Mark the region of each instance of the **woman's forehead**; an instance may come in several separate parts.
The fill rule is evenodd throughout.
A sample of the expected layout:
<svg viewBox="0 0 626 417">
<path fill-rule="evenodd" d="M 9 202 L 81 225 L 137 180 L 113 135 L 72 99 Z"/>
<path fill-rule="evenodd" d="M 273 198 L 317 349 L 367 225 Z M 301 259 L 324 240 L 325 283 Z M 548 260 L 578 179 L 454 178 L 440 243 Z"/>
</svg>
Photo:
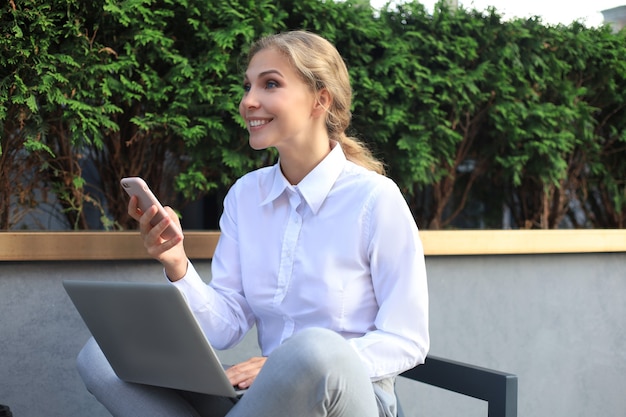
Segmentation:
<svg viewBox="0 0 626 417">
<path fill-rule="evenodd" d="M 295 70 L 289 59 L 285 55 L 285 54 L 273 48 L 269 48 L 258 51 L 251 59 L 245 74 L 248 78 L 259 76 L 269 72 L 276 73 L 285 77 L 295 73 Z"/>
</svg>

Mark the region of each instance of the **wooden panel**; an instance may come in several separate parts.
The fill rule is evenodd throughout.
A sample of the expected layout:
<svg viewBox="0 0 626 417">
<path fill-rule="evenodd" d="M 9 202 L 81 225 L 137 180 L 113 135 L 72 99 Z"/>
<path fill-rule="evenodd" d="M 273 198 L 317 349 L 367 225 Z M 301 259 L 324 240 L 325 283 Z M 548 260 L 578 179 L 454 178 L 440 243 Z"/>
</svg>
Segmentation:
<svg viewBox="0 0 626 417">
<path fill-rule="evenodd" d="M 130 232 L 0 232 L 0 260 L 9 261 L 71 260 L 122 260 L 149 259 L 138 232 L 128 231 Z M 185 246 L 188 256 L 192 259 L 206 259 L 212 257 L 219 236 L 218 232 L 192 232 L 185 232 Z"/>
<path fill-rule="evenodd" d="M 626 229 L 614 230 L 594 229 L 592 230 L 538 230 L 424 231 L 420 232 L 426 256 L 560 253 L 626 252 Z M 0 232 L 0 261 L 85 260 L 120 260 L 149 259 L 137 231 L 119 232 L 97 232 Z M 208 259 L 212 257 L 220 232 L 212 231 L 186 231 L 185 236 L 185 246 L 188 256 L 192 259 Z"/>
<path fill-rule="evenodd" d="M 467 255 L 565 253 L 620 252 L 626 252 L 626 229 L 604 229 L 564 230 L 484 230 L 476 231 L 470 230 L 448 231 L 424 231 L 420 232 L 426 255 Z"/>
</svg>

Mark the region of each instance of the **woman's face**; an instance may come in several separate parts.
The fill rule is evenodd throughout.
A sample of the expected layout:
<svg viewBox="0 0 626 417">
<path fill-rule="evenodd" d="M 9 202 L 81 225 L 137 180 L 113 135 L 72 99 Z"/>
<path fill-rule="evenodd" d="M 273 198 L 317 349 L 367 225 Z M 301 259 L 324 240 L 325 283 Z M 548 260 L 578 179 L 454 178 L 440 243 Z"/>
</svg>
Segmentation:
<svg viewBox="0 0 626 417">
<path fill-rule="evenodd" d="M 314 118 L 313 111 L 316 100 L 314 95 L 293 67 L 288 58 L 274 48 L 261 50 L 252 57 L 244 78 L 244 94 L 239 106 L 239 110 L 246 123 L 250 135 L 249 142 L 252 149 L 264 149 L 270 147 L 275 147 L 279 150 L 296 147 L 305 143 L 312 133 Z"/>
</svg>

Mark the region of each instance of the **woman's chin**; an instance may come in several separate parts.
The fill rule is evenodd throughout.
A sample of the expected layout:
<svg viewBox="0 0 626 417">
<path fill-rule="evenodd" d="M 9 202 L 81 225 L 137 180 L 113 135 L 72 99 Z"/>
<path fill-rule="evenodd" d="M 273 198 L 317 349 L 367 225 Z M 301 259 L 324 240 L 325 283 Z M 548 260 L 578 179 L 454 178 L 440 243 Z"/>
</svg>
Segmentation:
<svg viewBox="0 0 626 417">
<path fill-rule="evenodd" d="M 254 150 L 264 150 L 270 147 L 270 144 L 269 144 L 265 141 L 254 140 L 251 136 L 249 142 L 249 146 Z"/>
</svg>

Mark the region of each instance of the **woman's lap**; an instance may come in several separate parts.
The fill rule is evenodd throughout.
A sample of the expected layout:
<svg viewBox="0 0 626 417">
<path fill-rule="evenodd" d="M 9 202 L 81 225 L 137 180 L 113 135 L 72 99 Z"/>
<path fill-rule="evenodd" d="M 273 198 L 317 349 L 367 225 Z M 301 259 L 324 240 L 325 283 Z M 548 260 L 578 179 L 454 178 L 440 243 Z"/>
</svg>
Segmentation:
<svg viewBox="0 0 626 417">
<path fill-rule="evenodd" d="M 395 415 L 395 396 L 393 392 L 393 383 L 378 383 L 374 387 L 356 353 L 342 337 L 331 331 L 323 329 L 308 329 L 287 340 L 271 354 L 256 380 L 233 408 L 231 399 L 191 393 L 180 393 L 175 390 L 123 382 L 116 376 L 93 339 L 88 342 L 78 356 L 78 368 L 88 390 L 115 416 L 123 417 L 128 416 L 170 416 L 236 417 L 245 416 L 318 416 L 375 417 L 386 415 Z"/>
</svg>

